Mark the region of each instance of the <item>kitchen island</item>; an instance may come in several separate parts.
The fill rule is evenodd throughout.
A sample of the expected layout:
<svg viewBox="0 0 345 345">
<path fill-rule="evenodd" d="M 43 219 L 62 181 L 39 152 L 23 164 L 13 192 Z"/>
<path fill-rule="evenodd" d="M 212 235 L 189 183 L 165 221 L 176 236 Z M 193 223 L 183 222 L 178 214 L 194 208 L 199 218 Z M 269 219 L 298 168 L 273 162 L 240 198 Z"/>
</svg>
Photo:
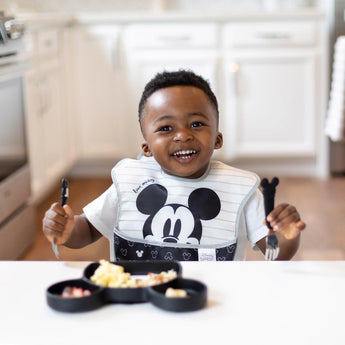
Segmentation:
<svg viewBox="0 0 345 345">
<path fill-rule="evenodd" d="M 51 285 L 60 281 L 80 278 L 89 262 L 40 262 L 0 261 L 0 303 L 1 311 L 0 334 L 0 344 L 146 344 L 151 343 L 174 344 L 191 338 L 195 344 L 210 344 L 217 340 L 231 344 L 344 344 L 345 334 L 343 330 L 343 313 L 345 309 L 345 261 L 235 262 L 182 262 L 182 276 L 204 282 L 208 288 L 208 301 L 206 307 L 199 311 L 178 313 L 161 310 L 150 303 L 130 304 L 109 304 L 92 311 L 80 313 L 66 313 L 55 311 L 48 306 L 46 300 L 46 289 Z"/>
</svg>

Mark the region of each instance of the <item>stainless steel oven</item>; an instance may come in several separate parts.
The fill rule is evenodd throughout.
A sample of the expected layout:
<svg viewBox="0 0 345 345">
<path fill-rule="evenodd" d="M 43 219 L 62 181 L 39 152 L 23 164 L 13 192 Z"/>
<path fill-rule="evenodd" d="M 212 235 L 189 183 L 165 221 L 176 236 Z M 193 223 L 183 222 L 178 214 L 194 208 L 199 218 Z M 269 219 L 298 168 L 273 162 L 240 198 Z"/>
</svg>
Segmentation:
<svg viewBox="0 0 345 345">
<path fill-rule="evenodd" d="M 10 260 L 19 258 L 22 254 L 34 241 L 35 227 L 34 207 L 30 204 L 30 174 L 26 138 L 25 113 L 23 79 L 29 65 L 27 61 L 20 59 L 20 42 L 12 40 L 9 34 L 8 38 L 0 40 L 0 260 Z M 4 30 L 5 27 L 2 23 L 2 35 L 9 32 Z"/>
</svg>

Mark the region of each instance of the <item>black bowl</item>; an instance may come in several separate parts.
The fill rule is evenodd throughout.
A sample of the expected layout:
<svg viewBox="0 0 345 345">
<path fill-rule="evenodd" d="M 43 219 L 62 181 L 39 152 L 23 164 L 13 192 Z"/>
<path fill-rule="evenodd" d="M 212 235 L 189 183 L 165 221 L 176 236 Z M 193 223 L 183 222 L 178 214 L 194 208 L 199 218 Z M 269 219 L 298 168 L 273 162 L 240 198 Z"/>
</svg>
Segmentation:
<svg viewBox="0 0 345 345">
<path fill-rule="evenodd" d="M 182 267 L 178 261 L 162 261 L 158 260 L 156 261 L 117 261 L 111 263 L 124 267 L 124 271 L 129 273 L 132 275 L 145 275 L 150 272 L 155 273 L 159 273 L 163 271 L 168 271 L 172 269 L 176 272 L 179 278 L 182 274 Z M 130 303 L 146 302 L 149 300 L 148 291 L 148 287 L 128 288 L 116 288 L 104 287 L 104 298 L 107 302 Z M 98 263 L 92 263 L 85 268 L 83 275 L 87 282 L 96 286 L 99 286 L 91 281 L 91 277 L 100 264 Z"/>
<path fill-rule="evenodd" d="M 104 303 L 104 288 L 91 284 L 84 280 L 80 279 L 73 280 L 68 280 L 60 282 L 50 286 L 47 290 L 46 293 L 47 302 L 50 307 L 56 310 L 66 312 L 80 312 L 93 310 L 103 305 Z M 91 294 L 90 296 L 70 298 L 66 298 L 62 297 L 62 292 L 66 286 L 76 287 L 90 290 Z"/>
<path fill-rule="evenodd" d="M 207 299 L 207 289 L 206 285 L 196 280 L 179 278 L 167 283 L 150 287 L 148 293 L 149 291 L 149 299 L 151 303 L 160 308 L 165 310 L 177 312 L 182 312 L 193 311 L 201 309 L 206 305 Z M 178 297 L 166 297 L 165 294 L 166 290 L 170 287 L 177 289 L 184 289 L 187 293 L 187 297 L 182 298 Z"/>
</svg>

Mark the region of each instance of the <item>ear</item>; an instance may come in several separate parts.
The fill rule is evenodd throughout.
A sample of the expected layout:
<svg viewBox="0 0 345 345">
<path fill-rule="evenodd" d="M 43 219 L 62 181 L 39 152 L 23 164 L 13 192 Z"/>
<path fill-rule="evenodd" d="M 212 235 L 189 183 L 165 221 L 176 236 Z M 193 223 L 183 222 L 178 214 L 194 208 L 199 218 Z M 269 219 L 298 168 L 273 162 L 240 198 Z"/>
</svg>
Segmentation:
<svg viewBox="0 0 345 345">
<path fill-rule="evenodd" d="M 195 218 L 204 220 L 208 220 L 212 219 L 216 217 L 220 211 L 221 207 L 221 203 L 219 197 L 215 192 L 210 189 L 206 188 L 200 188 L 193 191 L 190 195 L 188 201 L 189 208 L 193 214 Z"/>
<path fill-rule="evenodd" d="M 220 149 L 223 145 L 223 136 L 221 132 L 218 132 L 216 139 L 215 145 L 214 148 L 216 149 Z"/>
<path fill-rule="evenodd" d="M 152 155 L 152 153 L 149 147 L 147 142 L 145 141 L 142 145 L 142 151 L 143 155 L 147 157 L 151 157 Z"/>
<path fill-rule="evenodd" d="M 141 213 L 151 215 L 155 214 L 157 211 L 163 207 L 167 199 L 168 193 L 165 187 L 161 185 L 157 184 L 153 184 L 148 186 L 143 190 L 140 193 L 137 198 L 136 203 L 137 208 Z"/>
</svg>

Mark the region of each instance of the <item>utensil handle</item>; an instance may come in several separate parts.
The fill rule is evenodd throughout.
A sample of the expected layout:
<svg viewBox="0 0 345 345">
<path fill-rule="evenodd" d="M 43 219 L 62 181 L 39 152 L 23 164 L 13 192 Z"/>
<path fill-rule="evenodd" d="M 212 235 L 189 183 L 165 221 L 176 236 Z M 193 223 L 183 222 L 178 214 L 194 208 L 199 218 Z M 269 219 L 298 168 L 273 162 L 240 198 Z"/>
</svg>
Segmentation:
<svg viewBox="0 0 345 345">
<path fill-rule="evenodd" d="M 264 199 L 264 203 L 266 222 L 269 229 L 273 229 L 272 228 L 270 224 L 267 220 L 267 217 L 274 208 L 275 196 L 276 191 L 276 187 L 279 183 L 279 179 L 275 176 L 270 183 L 267 178 L 262 179 L 261 184 Z"/>
<path fill-rule="evenodd" d="M 61 206 L 65 205 L 67 202 L 69 195 L 68 181 L 67 180 L 63 178 L 61 182 L 62 189 L 61 190 Z M 54 240 L 52 243 L 52 248 L 55 255 L 58 260 L 59 258 L 59 250 L 57 245 L 55 242 L 55 237 Z"/>
<path fill-rule="evenodd" d="M 67 180 L 63 178 L 61 182 L 62 187 L 61 192 L 61 206 L 65 205 L 67 202 L 69 195 L 68 181 Z"/>
</svg>

